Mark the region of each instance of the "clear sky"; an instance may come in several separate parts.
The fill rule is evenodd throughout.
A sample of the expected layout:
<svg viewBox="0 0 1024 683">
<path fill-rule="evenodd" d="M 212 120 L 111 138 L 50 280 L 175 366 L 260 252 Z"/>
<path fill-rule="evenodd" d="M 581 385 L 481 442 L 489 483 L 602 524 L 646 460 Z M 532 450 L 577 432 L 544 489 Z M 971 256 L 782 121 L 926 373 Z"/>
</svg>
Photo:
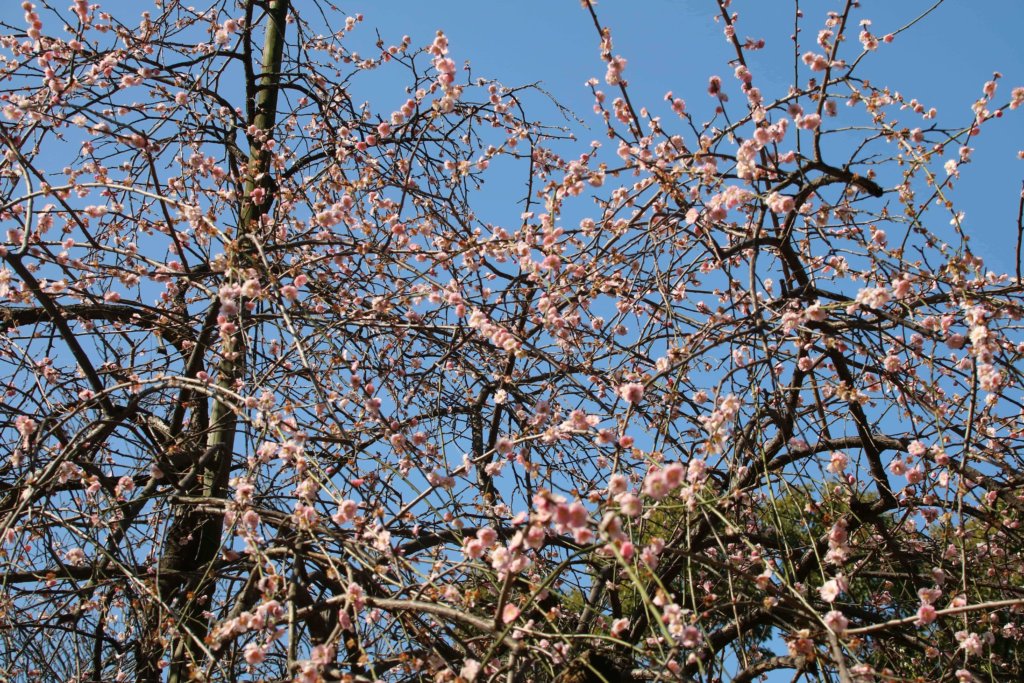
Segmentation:
<svg viewBox="0 0 1024 683">
<path fill-rule="evenodd" d="M 509 86 L 538 82 L 562 104 L 575 111 L 592 129 L 575 128 L 580 138 L 604 137 L 591 109 L 592 100 L 586 80 L 604 75 L 595 28 L 577 0 L 383 2 L 364 0 L 341 5 L 347 13 L 364 13 L 366 34 L 378 28 L 385 43 L 397 42 L 403 34 L 411 35 L 413 45 L 427 44 L 439 27 L 449 36 L 452 59 L 472 61 L 474 75 L 497 79 Z M 948 0 L 917 24 L 871 56 L 859 74 L 938 110 L 937 124 L 964 128 L 973 118 L 970 106 L 981 94 L 982 84 L 1000 70 L 1001 103 L 1012 88 L 1024 84 L 1024 0 Z M 597 7 L 602 22 L 613 29 L 614 51 L 630 60 L 626 72 L 634 105 L 659 108 L 668 89 L 686 100 L 699 123 L 715 103 L 704 93 L 709 76 L 716 74 L 731 82 L 728 60 L 733 54 L 714 18 L 717 9 L 714 0 L 602 0 Z M 963 169 L 952 198 L 967 215 L 966 226 L 973 248 L 994 271 L 1013 273 L 1017 210 L 1024 168 L 1016 153 L 1024 147 L 1024 117 L 1016 114 L 990 126 L 970 144 L 975 147 L 974 162 Z M 783 93 L 792 81 L 793 0 L 734 0 L 732 10 L 740 12 L 740 34 L 767 40 L 765 50 L 753 54 L 750 67 L 769 100 Z M 870 19 L 876 36 L 896 31 L 933 7 L 934 0 L 864 0 L 853 20 Z M 828 11 L 841 8 L 841 1 L 803 0 L 805 49 L 811 47 Z M 849 58 L 859 53 L 855 27 L 845 53 Z M 793 672 L 772 672 L 768 683 L 791 681 Z M 551 111 L 533 115 L 559 123 Z M 949 226 L 928 226 L 941 235 Z M 509 196 L 519 198 L 518 186 Z"/>
<path fill-rule="evenodd" d="M 595 29 L 578 0 L 390 0 L 334 0 L 345 13 L 366 15 L 356 39 L 371 47 L 378 29 L 385 44 L 396 44 L 408 33 L 414 46 L 429 44 L 437 28 L 448 33 L 453 60 L 471 60 L 475 75 L 497 79 L 509 86 L 538 83 L 583 120 L 583 124 L 560 119 L 557 111 L 538 99 L 528 113 L 531 118 L 572 126 L 583 142 L 604 136 L 591 110 L 592 101 L 586 80 L 604 75 Z M 872 54 L 858 73 L 936 108 L 940 125 L 964 127 L 972 120 L 971 104 L 981 95 L 981 86 L 996 70 L 1003 73 L 997 103 L 1005 101 L 1011 88 L 1024 84 L 1024 0 L 947 0 L 915 26 Z M 634 105 L 662 109 L 666 90 L 684 98 L 699 124 L 715 103 L 704 93 L 709 75 L 730 76 L 731 47 L 723 37 L 714 0 L 602 0 L 596 7 L 603 23 L 613 29 L 614 52 L 628 59 L 627 77 Z M 966 227 L 976 251 L 997 271 L 1012 272 L 1017 213 L 1024 163 L 1016 154 L 1024 148 L 1024 110 L 991 125 L 971 143 L 976 149 L 973 163 L 965 167 L 952 197 L 966 213 Z M 739 34 L 767 40 L 766 49 L 751 55 L 750 68 L 769 101 L 783 93 L 792 81 L 792 41 L 795 0 L 734 0 L 732 10 L 739 12 Z M 869 18 L 876 36 L 894 32 L 932 8 L 935 0 L 863 0 L 854 15 L 846 57 L 857 55 L 856 23 Z M 842 8 L 841 0 L 801 0 L 805 17 L 804 50 L 811 47 L 828 11 Z M 153 7 L 149 0 L 97 0 L 101 6 L 125 18 Z M 385 77 L 371 92 L 384 99 L 373 106 L 377 113 L 390 111 L 389 104 L 405 99 L 400 86 L 390 91 Z M 0 17 L 16 25 L 21 21 L 20 1 L 5 0 L 0 3 Z M 515 207 L 500 206 L 501 186 L 492 184 L 480 198 L 503 211 Z M 515 200 L 522 195 L 519 186 L 504 195 Z M 311 7 L 314 0 L 293 0 L 299 8 Z M 62 10 L 70 0 L 52 0 Z M 199 9 L 209 0 L 189 0 Z M 772 680 L 790 680 L 790 673 Z"/>
<path fill-rule="evenodd" d="M 346 13 L 364 13 L 366 38 L 377 28 L 385 42 L 397 42 L 403 33 L 412 36 L 414 45 L 428 43 L 439 27 L 447 33 L 455 61 L 471 60 L 475 74 L 513 85 L 536 82 L 592 125 L 591 96 L 584 84 L 590 77 L 602 78 L 605 68 L 598 55 L 597 35 L 589 16 L 577 0 L 518 0 L 509 3 L 486 0 L 405 1 L 387 2 L 360 0 L 339 4 Z M 981 86 L 997 70 L 1003 74 L 998 102 L 1007 100 L 1011 88 L 1024 84 L 1024 0 L 947 0 L 916 25 L 870 56 L 859 75 L 889 86 L 938 110 L 938 124 L 961 127 L 972 120 L 971 105 L 981 94 Z M 731 76 L 727 61 L 733 54 L 714 18 L 718 8 L 714 0 L 603 0 L 596 5 L 600 19 L 613 31 L 614 52 L 629 59 L 626 75 L 634 104 L 658 110 L 668 89 L 685 100 L 699 122 L 701 109 L 714 103 L 704 94 L 709 75 Z M 974 248 L 994 270 L 1013 272 L 1012 245 L 1016 238 L 1016 220 L 1024 163 L 1016 155 L 1024 146 L 1024 117 L 1018 115 L 996 122 L 972 142 L 975 161 L 963 171 L 952 198 L 967 214 L 966 227 Z M 731 10 L 740 13 L 739 33 L 767 40 L 765 50 L 752 54 L 751 69 L 767 97 L 783 93 L 792 81 L 793 0 L 734 0 Z M 896 31 L 935 6 L 935 0 L 864 0 L 855 12 L 846 55 L 852 58 L 858 51 L 856 23 L 869 18 L 876 36 Z M 800 39 L 810 48 L 827 12 L 843 8 L 840 0 L 802 0 L 805 27 Z M 601 137 L 600 128 L 579 131 L 580 137 Z"/>
<path fill-rule="evenodd" d="M 392 0 L 333 0 L 343 13 L 364 15 L 365 21 L 354 37 L 369 49 L 378 31 L 386 44 L 396 43 L 407 33 L 415 46 L 428 44 L 439 28 L 450 38 L 452 57 L 459 63 L 470 60 L 475 74 L 513 86 L 537 82 L 588 124 L 595 124 L 586 80 L 604 75 L 594 25 L 578 0 Z M 997 70 L 1003 74 L 998 102 L 1005 101 L 1011 88 L 1024 84 L 1024 0 L 946 0 L 936 7 L 936 0 L 862 0 L 854 15 L 846 56 L 856 56 L 856 22 L 869 18 L 876 36 L 895 31 L 932 9 L 922 21 L 873 54 L 857 73 L 938 109 L 937 123 L 951 127 L 966 125 L 971 119 L 970 105 L 980 96 L 982 84 Z M 724 40 L 715 0 L 600 0 L 596 7 L 603 23 L 613 29 L 614 52 L 628 59 L 627 77 L 634 105 L 659 110 L 668 89 L 684 99 L 697 120 L 714 104 L 704 93 L 709 75 L 730 76 L 731 46 Z M 964 168 L 952 198 L 965 213 L 973 247 L 994 270 L 1013 272 L 1012 249 L 1024 163 L 1015 157 L 1024 146 L 1024 117 L 1017 115 L 997 122 L 972 141 L 975 162 Z M 792 81 L 792 41 L 794 7 L 798 4 L 805 14 L 801 39 L 809 48 L 828 11 L 842 9 L 843 0 L 733 0 L 731 10 L 739 13 L 738 31 L 744 36 L 767 39 L 765 50 L 748 55 L 756 81 L 768 99 L 783 92 Z M 385 112 L 390 104 L 404 99 L 399 82 L 389 83 L 377 73 L 371 95 L 375 112 Z M 131 24 L 130 16 L 155 7 L 149 0 L 98 0 L 100 6 Z M 553 123 L 568 123 L 539 99 L 528 113 L 533 119 Z M 17 25 L 21 20 L 20 2 L 0 2 L 0 17 Z M 572 123 L 580 138 L 602 138 L 600 129 Z M 312 9 L 313 0 L 293 0 L 298 8 Z M 207 0 L 191 0 L 198 10 Z"/>
</svg>

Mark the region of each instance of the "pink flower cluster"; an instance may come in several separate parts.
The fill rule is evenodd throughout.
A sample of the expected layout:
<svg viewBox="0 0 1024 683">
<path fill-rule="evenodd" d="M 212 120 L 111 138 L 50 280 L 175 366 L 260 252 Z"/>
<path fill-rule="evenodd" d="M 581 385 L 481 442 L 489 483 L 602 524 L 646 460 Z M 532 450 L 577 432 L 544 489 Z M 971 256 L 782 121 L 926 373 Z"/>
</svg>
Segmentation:
<svg viewBox="0 0 1024 683">
<path fill-rule="evenodd" d="M 485 337 L 489 338 L 492 344 L 508 352 L 514 352 L 522 347 L 522 342 L 512 333 L 503 327 L 493 323 L 480 309 L 472 308 L 468 322 L 469 326 L 481 332 Z"/>
</svg>

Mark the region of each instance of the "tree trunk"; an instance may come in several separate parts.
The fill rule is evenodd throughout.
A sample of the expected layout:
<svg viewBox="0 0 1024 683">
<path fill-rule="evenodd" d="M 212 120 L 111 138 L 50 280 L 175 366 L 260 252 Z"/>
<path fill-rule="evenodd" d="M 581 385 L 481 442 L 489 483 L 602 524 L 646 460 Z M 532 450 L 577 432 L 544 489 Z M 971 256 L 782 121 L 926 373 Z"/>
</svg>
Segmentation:
<svg viewBox="0 0 1024 683">
<path fill-rule="evenodd" d="M 160 601 L 151 612 L 156 620 L 149 625 L 155 637 L 161 632 L 162 605 L 171 606 L 176 613 L 176 636 L 169 644 L 171 652 L 168 683 L 181 683 L 197 677 L 196 665 L 207 659 L 208 618 L 204 615 L 214 597 L 215 582 L 211 580 L 212 567 L 221 546 L 223 522 L 221 518 L 197 511 L 193 504 L 183 503 L 178 505 L 166 539 L 157 585 Z M 237 409 L 225 391 L 234 393 L 237 380 L 243 380 L 246 372 L 246 352 L 241 324 L 237 332 L 221 338 L 215 385 L 216 394 L 210 408 L 201 478 L 197 477 L 193 493 L 207 499 L 223 498 L 226 494 L 231 468 L 237 424 Z M 255 245 L 262 218 L 273 204 L 273 187 L 269 179 L 271 153 L 256 139 L 251 138 L 239 223 L 230 267 L 242 271 L 249 266 L 256 253 Z M 249 123 L 259 131 L 271 132 L 275 127 L 286 21 L 290 0 L 270 0 L 260 70 L 245 90 L 255 98 Z M 153 683 L 160 680 L 159 660 L 164 653 L 163 643 L 150 643 L 149 652 L 140 653 L 139 682 Z M 258 187 L 264 191 L 262 198 L 253 193 Z"/>
</svg>

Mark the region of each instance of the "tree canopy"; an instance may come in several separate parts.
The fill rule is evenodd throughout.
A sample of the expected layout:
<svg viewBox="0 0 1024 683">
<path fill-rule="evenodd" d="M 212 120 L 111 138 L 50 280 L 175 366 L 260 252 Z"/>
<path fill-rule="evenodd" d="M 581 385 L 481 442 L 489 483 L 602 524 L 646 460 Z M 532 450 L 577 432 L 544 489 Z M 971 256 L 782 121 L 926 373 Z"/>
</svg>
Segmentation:
<svg viewBox="0 0 1024 683">
<path fill-rule="evenodd" d="M 631 98 L 628 65 L 593 2 L 583 1 L 578 20 L 593 25 L 603 79 L 593 79 L 592 142 L 561 123 L 532 118 L 541 89 L 483 80 L 454 58 L 444 32 L 422 47 L 405 38 L 357 52 L 352 36 L 373 31 L 324 0 L 157 1 L 149 9 L 23 2 L 24 20 L 0 24 L 0 214 L 6 237 L 0 248 L 0 373 L 6 393 L 0 412 L 0 679 L 14 681 L 303 681 L 754 681 L 779 669 L 794 681 L 1004 681 L 1021 671 L 1023 591 L 1022 273 L 993 273 L 973 251 L 951 194 L 977 135 L 1004 136 L 1024 89 L 982 83 L 971 120 L 942 122 L 925 105 L 860 76 L 898 35 L 877 35 L 854 0 L 830 1 L 828 13 L 794 12 L 793 80 L 784 92 L 764 92 L 748 58 L 763 46 L 729 0 L 707 2 L 735 55 L 702 91 L 642 103 Z M 480 211 L 481 189 L 502 183 L 502 222 Z M 383 108 L 354 94 L 375 77 L 394 91 Z M 709 120 L 691 114 L 684 97 L 713 99 Z"/>
</svg>

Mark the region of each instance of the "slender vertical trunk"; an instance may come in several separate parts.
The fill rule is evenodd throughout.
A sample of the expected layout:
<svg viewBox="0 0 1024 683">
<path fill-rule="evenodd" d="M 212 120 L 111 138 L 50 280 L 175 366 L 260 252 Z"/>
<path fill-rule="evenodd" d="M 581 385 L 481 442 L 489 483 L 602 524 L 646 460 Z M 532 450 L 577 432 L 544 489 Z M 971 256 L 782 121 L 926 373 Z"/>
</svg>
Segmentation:
<svg viewBox="0 0 1024 683">
<path fill-rule="evenodd" d="M 158 589 L 164 605 L 177 599 L 177 634 L 170 644 L 171 660 L 167 679 L 169 683 L 182 683 L 192 678 L 191 668 L 206 659 L 209 624 L 205 614 L 214 598 L 215 586 L 211 571 L 222 542 L 222 519 L 198 512 L 191 505 L 181 505 L 175 513 L 164 547 Z M 275 127 L 286 21 L 290 0 L 269 0 L 260 73 L 254 75 L 255 83 L 247 83 L 247 93 L 254 93 L 255 104 L 249 124 L 257 129 L 257 137 L 251 141 L 238 229 L 236 233 L 231 266 L 242 271 L 253 265 L 262 218 L 273 203 L 274 184 L 270 180 L 271 152 L 258 140 L 260 131 L 273 131 Z M 195 493 L 206 498 L 223 498 L 226 494 L 231 468 L 237 424 L 236 409 L 219 390 L 210 407 L 202 477 L 197 478 Z M 244 380 L 246 369 L 246 353 L 243 327 L 240 323 L 238 332 L 222 337 L 215 389 L 235 391 L 237 382 Z M 163 646 L 153 643 L 148 652 L 140 653 L 138 680 L 149 683 L 160 680 L 158 662 L 163 653 Z M 158 622 L 150 625 L 155 635 L 161 631 Z M 159 618 L 160 609 L 156 608 L 153 613 Z"/>
</svg>

